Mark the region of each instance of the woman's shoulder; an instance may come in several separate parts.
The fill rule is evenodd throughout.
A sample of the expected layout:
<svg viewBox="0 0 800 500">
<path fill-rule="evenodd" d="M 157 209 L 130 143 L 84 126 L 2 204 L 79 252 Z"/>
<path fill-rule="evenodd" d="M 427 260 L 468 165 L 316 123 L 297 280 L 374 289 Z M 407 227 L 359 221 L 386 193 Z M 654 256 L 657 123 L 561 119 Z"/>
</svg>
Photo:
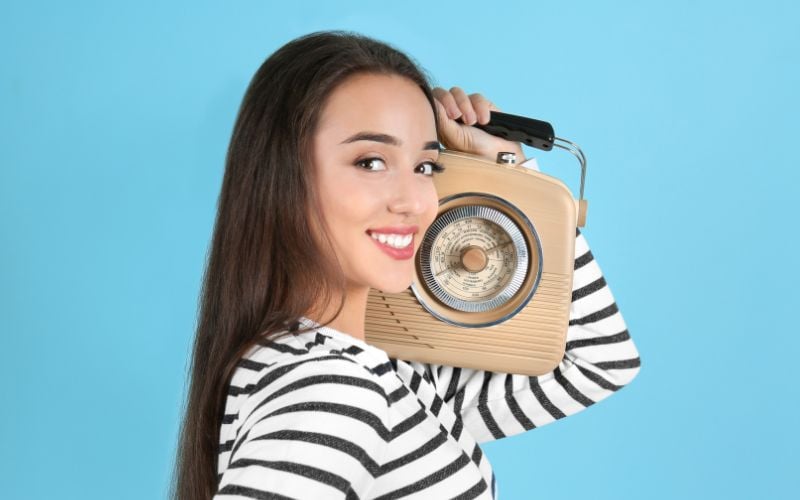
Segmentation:
<svg viewBox="0 0 800 500">
<path fill-rule="evenodd" d="M 358 348 L 339 347 L 332 344 L 325 349 L 299 347 L 296 339 L 269 343 L 243 357 L 229 386 L 225 413 L 240 426 L 264 413 L 280 413 L 301 407 L 316 411 L 322 406 L 331 405 L 336 408 L 357 408 L 377 417 L 380 421 L 387 421 L 390 404 L 391 381 L 359 356 Z"/>
<path fill-rule="evenodd" d="M 323 419 L 340 414 L 352 419 L 357 417 L 382 429 L 389 427 L 390 377 L 384 376 L 375 367 L 376 356 L 344 338 L 337 341 L 323 332 L 312 331 L 304 334 L 289 334 L 255 346 L 240 359 L 228 388 L 225 412 L 220 430 L 220 463 L 225 463 L 237 437 L 245 435 L 256 425 L 273 425 L 265 421 L 288 414 L 296 420 L 299 410 L 307 418 Z"/>
<path fill-rule="evenodd" d="M 284 332 L 251 348 L 239 361 L 230 384 L 229 395 L 238 394 L 248 394 L 261 389 L 292 371 L 296 374 L 344 375 L 377 381 L 386 373 L 392 369 L 391 361 L 385 352 L 360 340 L 332 329 L 323 327 L 313 328 L 314 324 L 310 322 L 306 325 L 313 327 L 299 332 Z"/>
</svg>

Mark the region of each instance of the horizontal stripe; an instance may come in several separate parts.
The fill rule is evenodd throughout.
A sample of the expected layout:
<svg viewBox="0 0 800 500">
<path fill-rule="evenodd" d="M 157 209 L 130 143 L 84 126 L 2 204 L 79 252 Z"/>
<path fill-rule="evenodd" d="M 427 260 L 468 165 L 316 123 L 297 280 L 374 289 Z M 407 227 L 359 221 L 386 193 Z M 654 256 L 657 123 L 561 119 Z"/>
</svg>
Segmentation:
<svg viewBox="0 0 800 500">
<path fill-rule="evenodd" d="M 564 418 L 566 416 L 560 409 L 555 406 L 545 394 L 538 382 L 537 377 L 529 377 L 529 384 L 532 392 L 541 405 L 553 418 L 558 419 Z"/>
<path fill-rule="evenodd" d="M 444 398 L 446 402 L 452 400 L 456 393 L 458 388 L 458 384 L 461 372 L 461 368 L 457 367 L 453 367 L 451 372 L 451 376 L 449 384 L 446 392 Z M 441 372 L 440 377 L 441 379 Z"/>
<path fill-rule="evenodd" d="M 558 366 L 554 371 L 555 379 L 573 399 L 581 404 L 585 407 L 591 406 L 595 402 L 583 394 L 570 382 L 566 378 Z"/>
<path fill-rule="evenodd" d="M 612 335 L 573 340 L 566 343 L 566 351 L 570 352 L 576 349 L 592 346 L 604 345 L 623 342 L 631 338 L 627 329 L 619 333 Z"/>
<path fill-rule="evenodd" d="M 227 485 L 217 492 L 218 495 L 232 495 L 261 500 L 293 500 L 292 497 L 289 497 L 253 488 L 236 485 Z"/>
<path fill-rule="evenodd" d="M 272 383 L 294 370 L 304 366 L 308 363 L 321 363 L 325 361 L 339 361 L 356 364 L 355 362 L 338 354 L 309 358 L 304 358 L 299 361 L 280 365 L 274 368 L 258 380 L 250 392 L 252 394 L 259 392 Z"/>
<path fill-rule="evenodd" d="M 422 378 L 418 372 L 414 371 L 409 386 L 410 391 L 415 393 L 418 391 L 420 382 L 422 381 Z"/>
<path fill-rule="evenodd" d="M 319 332 L 316 332 L 313 341 L 308 342 L 304 343 L 306 350 L 310 351 L 313 347 L 326 344 L 325 343 L 330 337 L 324 335 Z"/>
<path fill-rule="evenodd" d="M 243 387 L 239 387 L 232 384 L 227 388 L 227 395 L 232 396 L 237 396 L 245 394 L 250 395 L 256 387 L 256 384 L 249 384 Z"/>
<path fill-rule="evenodd" d="M 220 444 L 218 448 L 220 454 L 226 452 L 231 451 L 232 448 L 235 441 L 232 439 Z"/>
<path fill-rule="evenodd" d="M 237 364 L 237 366 L 246 369 L 253 371 L 260 371 L 275 365 L 277 363 L 264 363 L 245 358 L 242 358 Z"/>
<path fill-rule="evenodd" d="M 404 385 L 399 387 L 387 396 L 390 405 L 400 400 L 406 396 L 410 393 L 409 389 Z"/>
<path fill-rule="evenodd" d="M 476 444 L 473 450 L 472 456 L 471 458 L 474 463 L 479 465 L 482 457 L 483 457 L 483 453 L 480 447 Z"/>
<path fill-rule="evenodd" d="M 264 421 L 273 417 L 289 413 L 304 412 L 323 412 L 350 418 L 369 426 L 382 438 L 386 441 L 393 439 L 393 433 L 382 424 L 381 419 L 374 414 L 357 406 L 325 402 L 318 402 L 306 402 L 287 405 L 276 410 L 263 417 L 259 422 Z"/>
<path fill-rule="evenodd" d="M 338 475 L 322 469 L 304 464 L 287 461 L 272 461 L 244 458 L 235 461 L 229 465 L 229 469 L 237 469 L 247 467 L 258 467 L 291 473 L 305 478 L 325 484 L 346 493 L 350 490 L 350 484 L 346 479 Z"/>
<path fill-rule="evenodd" d="M 342 353 L 344 353 L 352 355 L 356 355 L 364 351 L 363 350 L 363 349 L 357 346 L 353 345 L 341 350 Z"/>
<path fill-rule="evenodd" d="M 502 432 L 488 407 L 489 386 L 492 379 L 493 373 L 486 371 L 484 374 L 482 387 L 479 396 L 478 410 L 482 419 L 494 438 L 495 439 L 501 439 L 506 435 Z"/>
<path fill-rule="evenodd" d="M 526 431 L 536 427 L 534 424 L 521 408 L 514 396 L 513 387 L 513 377 L 511 374 L 507 374 L 505 382 L 505 399 L 513 416 Z"/>
<path fill-rule="evenodd" d="M 464 453 L 455 460 L 444 467 L 436 471 L 420 480 L 413 483 L 407 486 L 375 498 L 375 500 L 390 500 L 415 493 L 425 489 L 435 484 L 456 473 L 470 462 L 469 458 Z"/>
<path fill-rule="evenodd" d="M 439 413 L 443 404 L 443 399 L 437 395 L 435 395 L 433 401 L 431 405 L 430 410 L 433 415 L 438 416 Z"/>
<path fill-rule="evenodd" d="M 465 492 L 455 497 L 454 496 L 454 500 L 469 500 L 475 498 L 482 493 L 487 490 L 487 485 L 485 480 L 481 479 Z"/>
<path fill-rule="evenodd" d="M 382 475 L 409 464 L 424 457 L 439 448 L 443 443 L 447 442 L 447 430 L 441 429 L 439 433 L 421 446 L 409 453 L 390 461 L 383 465 L 378 475 Z"/>
<path fill-rule="evenodd" d="M 637 358 L 624 360 L 601 362 L 593 364 L 598 368 L 606 370 L 611 369 L 618 369 L 635 368 L 640 366 L 640 360 L 637 356 Z"/>
<path fill-rule="evenodd" d="M 463 420 L 459 417 L 455 421 L 451 430 L 451 434 L 456 441 L 460 440 L 461 434 L 463 430 Z"/>
<path fill-rule="evenodd" d="M 606 282 L 603 276 L 594 281 L 572 292 L 572 300 L 573 302 L 589 295 L 605 287 L 606 287 Z"/>
<path fill-rule="evenodd" d="M 271 401 L 286 394 L 295 392 L 307 387 L 325 384 L 336 385 L 344 385 L 362 388 L 371 391 L 384 400 L 389 407 L 389 401 L 387 396 L 380 385 L 371 380 L 348 375 L 344 375 L 322 374 L 324 375 L 314 375 L 302 378 L 293 382 L 270 394 L 256 405 L 251 411 L 254 412 Z"/>
<path fill-rule="evenodd" d="M 593 323 L 609 317 L 618 312 L 618 308 L 616 303 L 612 303 L 612 304 L 598 311 L 580 318 L 571 320 L 569 322 L 569 326 L 578 325 L 584 325 L 589 323 Z"/>
<path fill-rule="evenodd" d="M 610 382 L 605 379 L 601 376 L 595 373 L 590 370 L 579 365 L 576 365 L 579 370 L 586 377 L 594 382 L 599 386 L 603 388 L 608 390 L 615 391 L 619 390 L 622 386 L 617 385 Z"/>
<path fill-rule="evenodd" d="M 427 414 L 424 408 L 420 408 L 419 410 L 393 428 L 388 438 L 389 441 L 396 439 L 412 429 L 427 418 Z"/>
<path fill-rule="evenodd" d="M 380 474 L 380 468 L 376 460 L 370 456 L 368 452 L 361 447 L 356 445 L 350 441 L 330 434 L 291 430 L 281 430 L 256 437 L 250 441 L 265 440 L 277 440 L 294 441 L 323 446 L 342 452 L 350 456 L 359 462 L 374 477 Z"/>
<path fill-rule="evenodd" d="M 580 256 L 575 259 L 574 266 L 574 270 L 578 270 L 594 260 L 593 255 L 591 251 L 587 251 L 587 252 Z"/>
<path fill-rule="evenodd" d="M 306 354 L 310 351 L 307 349 L 299 349 L 289 345 L 281 343 L 275 342 L 271 342 L 266 345 L 267 348 L 277 351 L 281 353 L 289 353 L 297 355 Z"/>
<path fill-rule="evenodd" d="M 379 376 L 382 375 L 387 372 L 394 370 L 394 369 L 391 362 L 387 362 L 376 366 L 371 369 L 372 373 Z"/>
</svg>

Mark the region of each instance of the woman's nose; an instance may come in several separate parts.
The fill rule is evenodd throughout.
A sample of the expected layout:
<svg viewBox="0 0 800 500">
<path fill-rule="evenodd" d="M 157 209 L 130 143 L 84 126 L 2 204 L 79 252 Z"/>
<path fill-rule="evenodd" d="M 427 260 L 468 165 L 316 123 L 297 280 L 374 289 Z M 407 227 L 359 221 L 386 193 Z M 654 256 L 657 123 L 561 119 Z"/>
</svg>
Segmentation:
<svg viewBox="0 0 800 500">
<path fill-rule="evenodd" d="M 423 213 L 425 209 L 426 199 L 427 193 L 419 178 L 420 174 L 411 174 L 407 175 L 398 175 L 392 180 L 390 188 L 391 190 L 389 206 L 389 211 L 396 213 L 406 213 L 416 215 Z"/>
</svg>

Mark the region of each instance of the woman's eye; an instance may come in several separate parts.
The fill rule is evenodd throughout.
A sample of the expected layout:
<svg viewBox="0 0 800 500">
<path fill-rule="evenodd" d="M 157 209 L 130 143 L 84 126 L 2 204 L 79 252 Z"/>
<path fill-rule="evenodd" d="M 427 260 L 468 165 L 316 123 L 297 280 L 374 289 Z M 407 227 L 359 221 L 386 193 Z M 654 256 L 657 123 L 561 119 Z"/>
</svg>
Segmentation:
<svg viewBox="0 0 800 500">
<path fill-rule="evenodd" d="M 440 173 L 444 171 L 445 167 L 439 163 L 435 162 L 424 162 L 417 167 L 419 172 L 420 167 L 422 172 L 425 175 L 431 176 L 435 173 Z"/>
<path fill-rule="evenodd" d="M 376 157 L 359 160 L 356 165 L 365 169 L 369 171 L 374 171 L 385 170 L 386 168 L 384 161 L 381 159 Z M 380 168 L 377 168 L 376 165 L 384 165 Z"/>
</svg>

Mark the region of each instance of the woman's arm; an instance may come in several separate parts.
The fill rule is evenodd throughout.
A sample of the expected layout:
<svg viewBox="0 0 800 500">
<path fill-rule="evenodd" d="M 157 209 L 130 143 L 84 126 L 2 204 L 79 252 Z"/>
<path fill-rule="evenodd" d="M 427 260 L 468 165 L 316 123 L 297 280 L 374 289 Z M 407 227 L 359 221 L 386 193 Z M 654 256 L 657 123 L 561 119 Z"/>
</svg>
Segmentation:
<svg viewBox="0 0 800 500">
<path fill-rule="evenodd" d="M 640 370 L 639 355 L 613 297 L 583 235 L 577 232 L 573 289 L 565 356 L 552 372 L 537 377 L 484 371 L 441 365 L 413 365 L 426 370 L 435 383 L 439 396 L 459 415 L 478 442 L 490 441 L 523 432 L 573 414 L 609 396 L 630 382 Z"/>
<path fill-rule="evenodd" d="M 632 380 L 639 371 L 640 362 L 638 353 L 612 295 L 584 237 L 578 231 L 576 236 L 573 290 L 565 355 L 557 367 L 550 373 L 534 377 L 412 362 L 414 368 L 427 374 L 436 385 L 438 395 L 461 416 L 464 424 L 480 443 L 519 433 L 576 413 L 607 397 Z M 457 86 L 447 90 L 437 87 L 433 90 L 437 105 L 441 140 L 446 147 L 482 155 L 493 161 L 498 151 L 516 151 L 519 162 L 523 157 L 520 144 L 496 137 L 470 125 L 489 122 L 490 110 L 500 110 L 480 93 L 467 94 Z M 529 159 L 522 165 L 539 170 L 534 159 Z M 463 116 L 464 125 L 454 121 Z"/>
</svg>

